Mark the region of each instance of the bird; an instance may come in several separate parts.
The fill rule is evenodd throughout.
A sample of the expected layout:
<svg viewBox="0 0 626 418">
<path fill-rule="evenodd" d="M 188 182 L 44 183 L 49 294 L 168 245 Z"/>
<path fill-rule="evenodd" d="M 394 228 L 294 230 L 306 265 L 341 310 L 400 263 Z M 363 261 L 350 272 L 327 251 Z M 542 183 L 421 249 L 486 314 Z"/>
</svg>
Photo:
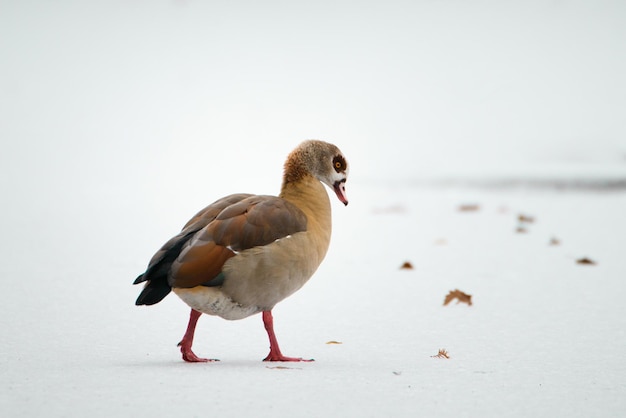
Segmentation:
<svg viewBox="0 0 626 418">
<path fill-rule="evenodd" d="M 145 283 L 135 305 L 153 305 L 161 301 L 172 291 L 191 308 L 187 329 L 179 345 L 183 360 L 187 362 L 210 362 L 219 360 L 199 357 L 192 350 L 196 325 L 201 315 L 206 314 L 230 320 L 238 320 L 260 313 L 269 339 L 270 353 L 262 360 L 287 362 L 310 361 L 299 357 L 289 357 L 282 354 L 274 330 L 272 310 L 275 305 L 301 288 L 315 272 L 327 253 L 331 236 L 331 203 L 324 185 L 328 186 L 342 203 L 347 206 L 346 183 L 349 171 L 347 160 L 337 146 L 321 140 L 305 140 L 289 153 L 285 161 L 281 187 L 278 196 L 237 193 L 219 199 L 202 209 L 185 224 L 180 232 L 164 244 L 152 257 L 145 271 L 136 278 L 133 284 Z"/>
</svg>

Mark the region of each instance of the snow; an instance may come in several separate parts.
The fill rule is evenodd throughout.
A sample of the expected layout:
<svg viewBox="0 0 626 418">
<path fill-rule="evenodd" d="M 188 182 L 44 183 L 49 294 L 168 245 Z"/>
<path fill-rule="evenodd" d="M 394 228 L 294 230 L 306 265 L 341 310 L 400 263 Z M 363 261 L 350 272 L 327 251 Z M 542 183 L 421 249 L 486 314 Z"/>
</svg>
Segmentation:
<svg viewBox="0 0 626 418">
<path fill-rule="evenodd" d="M 37 417 L 182 416 L 556 416 L 620 416 L 626 414 L 625 242 L 626 175 L 625 6 L 617 2 L 421 2 L 278 4 L 231 6 L 196 1 L 53 3 L 32 1 L 0 4 L 0 194 L 4 199 L 1 218 L 0 371 L 0 415 Z M 174 294 L 152 307 L 133 306 L 140 288 L 131 284 L 156 250 L 202 207 L 229 192 L 277 193 L 283 159 L 300 139 L 323 138 L 339 145 L 351 163 L 347 208 L 333 198 L 333 238 L 327 258 L 309 284 L 274 309 L 276 332 L 284 354 L 316 359 L 310 364 L 263 363 L 269 344 L 259 316 L 235 322 L 202 316 L 193 346 L 198 355 L 222 360 L 211 364 L 184 364 L 176 345 L 185 330 L 189 310 Z M 446 294 L 456 288 L 472 295 L 473 304 L 442 304 Z M 518 234 L 519 214 L 536 218 Z M 460 205 L 477 205 L 477 211 L 459 211 Z M 445 348 L 451 359 L 432 358 Z M 585 256 L 598 264 L 577 264 Z M 408 260 L 415 269 L 399 269 Z"/>
<path fill-rule="evenodd" d="M 617 416 L 626 411 L 623 348 L 626 342 L 623 296 L 626 291 L 623 222 L 626 194 L 524 191 L 491 192 L 480 189 L 375 188 L 356 181 L 350 190 L 351 204 L 346 208 L 336 201 L 333 242 L 328 257 L 310 283 L 275 309 L 277 334 L 285 354 L 315 358 L 313 363 L 262 363 L 269 345 L 259 316 L 232 322 L 205 316 L 200 319 L 195 345 L 197 354 L 221 359 L 217 364 L 185 364 L 176 347 L 186 324 L 188 310 L 174 295 L 152 308 L 136 308 L 132 303 L 139 289 L 129 284 L 142 268 L 140 253 L 159 245 L 146 238 L 132 251 L 116 252 L 114 241 L 107 240 L 109 252 L 92 254 L 90 249 L 77 249 L 70 266 L 12 280 L 2 295 L 3 373 L 2 410 L 13 416 L 201 416 L 209 413 L 233 417 L 252 412 L 257 416 L 485 416 L 565 415 L 570 416 Z M 443 297 L 455 287 L 473 295 L 473 305 L 443 305 Z M 526 234 L 515 233 L 520 213 L 535 217 Z M 372 203 L 402 206 L 403 212 L 379 213 Z M 460 212 L 457 205 L 470 202 L 480 205 L 477 212 Z M 594 266 L 577 265 L 574 260 L 587 256 L 598 263 Z M 451 359 L 431 358 L 443 347 Z M 398 268 L 406 259 L 414 265 L 413 271 Z M 557 237 L 562 245 L 549 247 L 551 237 Z M 143 221 L 155 221 L 149 213 Z"/>
</svg>

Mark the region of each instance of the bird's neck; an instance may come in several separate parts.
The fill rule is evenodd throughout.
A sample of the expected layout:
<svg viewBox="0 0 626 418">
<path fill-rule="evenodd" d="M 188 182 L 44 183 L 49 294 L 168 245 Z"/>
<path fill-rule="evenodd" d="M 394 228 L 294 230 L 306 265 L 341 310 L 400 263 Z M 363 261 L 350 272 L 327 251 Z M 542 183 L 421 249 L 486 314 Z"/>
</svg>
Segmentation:
<svg viewBox="0 0 626 418">
<path fill-rule="evenodd" d="M 286 177 L 279 196 L 284 199 L 295 205 L 303 211 L 307 217 L 307 231 L 311 231 L 323 259 L 329 244 L 332 226 L 330 200 L 323 184 L 318 180 L 309 174 L 307 174 L 295 181 L 288 181 Z"/>
</svg>

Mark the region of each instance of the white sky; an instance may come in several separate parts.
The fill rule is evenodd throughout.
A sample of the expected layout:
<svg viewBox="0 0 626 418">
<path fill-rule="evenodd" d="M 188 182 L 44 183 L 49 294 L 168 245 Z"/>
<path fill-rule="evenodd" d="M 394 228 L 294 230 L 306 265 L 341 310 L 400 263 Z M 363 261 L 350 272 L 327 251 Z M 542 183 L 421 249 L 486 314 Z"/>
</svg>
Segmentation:
<svg viewBox="0 0 626 418">
<path fill-rule="evenodd" d="M 4 188 L 55 194 L 79 188 L 130 186 L 147 188 L 172 187 L 185 193 L 201 186 L 217 197 L 234 189 L 276 193 L 284 157 L 297 142 L 309 138 L 326 139 L 339 145 L 350 158 L 353 178 L 412 178 L 426 175 L 533 167 L 558 163 L 626 166 L 626 3 L 619 1 L 539 1 L 233 2 L 206 2 L 189 1 L 0 2 L 0 136 Z M 247 189 L 256 179 L 268 189 Z"/>
</svg>

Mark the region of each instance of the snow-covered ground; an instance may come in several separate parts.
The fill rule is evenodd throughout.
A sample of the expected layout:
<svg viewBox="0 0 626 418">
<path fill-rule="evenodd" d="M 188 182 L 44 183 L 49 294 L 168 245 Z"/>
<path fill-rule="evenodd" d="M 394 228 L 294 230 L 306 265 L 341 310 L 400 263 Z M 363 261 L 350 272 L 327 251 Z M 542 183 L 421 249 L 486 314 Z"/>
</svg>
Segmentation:
<svg viewBox="0 0 626 418">
<path fill-rule="evenodd" d="M 350 188 L 351 205 L 334 204 L 334 237 L 328 257 L 309 284 L 274 310 L 278 336 L 285 354 L 315 358 L 314 363 L 282 364 L 260 362 L 269 347 L 259 315 L 235 323 L 209 317 L 201 318 L 195 343 L 196 353 L 221 359 L 219 363 L 185 364 L 176 347 L 186 324 L 188 308 L 174 296 L 151 308 L 132 306 L 139 288 L 129 285 L 159 242 L 138 232 L 159 220 L 148 212 L 131 226 L 128 221 L 102 221 L 101 230 L 84 231 L 103 238 L 59 236 L 58 245 L 74 248 L 67 259 L 10 263 L 2 301 L 2 390 L 0 407 L 4 416 L 240 416 L 251 413 L 257 416 L 620 416 L 626 411 L 626 323 L 624 305 L 626 263 L 624 225 L 625 193 L 538 191 L 498 191 L 369 186 L 355 181 Z M 472 295 L 473 304 L 443 305 L 444 295 L 456 288 Z M 35 235 L 28 255 L 58 254 L 56 249 L 38 249 Z M 535 218 L 524 233 L 517 233 L 519 214 Z M 447 349 L 451 359 L 432 358 L 441 349 Z M 459 205 L 478 205 L 478 211 L 459 211 Z M 597 265 L 579 265 L 577 258 L 591 258 Z M 413 264 L 413 270 L 399 269 L 406 260 Z M 553 237 L 561 241 L 559 246 L 549 245 Z M 136 242 L 130 249 L 125 240 Z"/>
<path fill-rule="evenodd" d="M 228 416 L 551 416 L 626 416 L 626 280 L 626 126 L 623 121 L 626 107 L 626 5 L 619 2 L 507 2 L 347 1 L 222 3 L 191 1 L 0 2 L 0 217 L 0 417 Z M 308 285 L 275 308 L 276 333 L 285 354 L 314 358 L 313 364 L 269 364 L 261 362 L 269 345 L 259 316 L 236 322 L 201 317 L 194 346 L 198 355 L 220 358 L 219 364 L 184 364 L 176 346 L 187 323 L 188 308 L 173 295 L 154 307 L 134 307 L 139 288 L 131 284 L 154 252 L 202 206 L 232 192 L 277 193 L 284 157 L 300 140 L 316 137 L 336 143 L 349 158 L 348 208 L 335 201 L 333 241 L 326 260 Z M 443 305 L 444 296 L 455 288 L 472 295 L 473 304 Z M 433 358 L 441 348 L 448 351 L 450 359 Z M 520 226 L 519 214 L 535 219 Z M 477 210 L 459 211 L 460 205 L 474 205 Z M 585 256 L 597 264 L 577 264 Z M 408 260 L 414 269 L 399 269 Z"/>
</svg>

